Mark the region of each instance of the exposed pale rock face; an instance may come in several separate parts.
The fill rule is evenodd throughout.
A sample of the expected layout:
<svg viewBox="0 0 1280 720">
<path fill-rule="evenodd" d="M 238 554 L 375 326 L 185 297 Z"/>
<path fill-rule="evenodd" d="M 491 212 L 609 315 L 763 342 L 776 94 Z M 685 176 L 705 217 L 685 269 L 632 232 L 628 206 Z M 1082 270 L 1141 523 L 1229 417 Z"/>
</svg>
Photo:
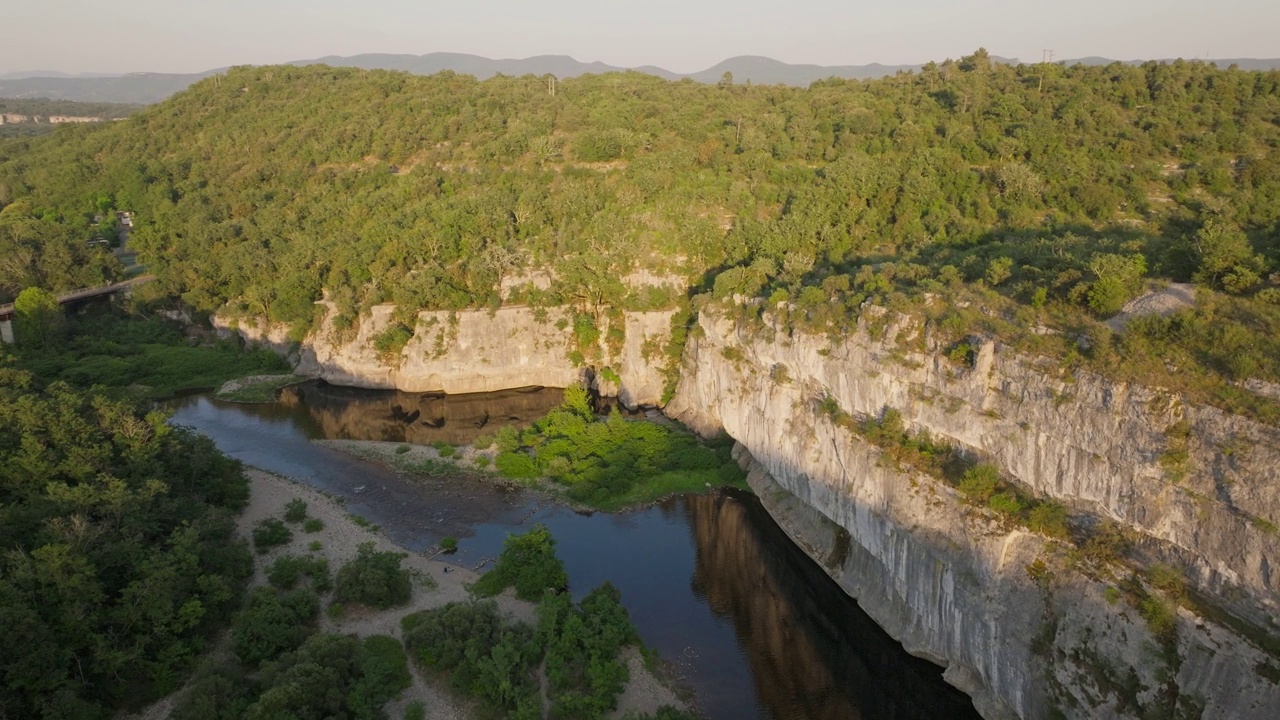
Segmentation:
<svg viewBox="0 0 1280 720">
<path fill-rule="evenodd" d="M 375 347 L 376 338 L 395 322 L 395 305 L 374 306 L 355 332 L 346 337 L 332 326 L 332 312 L 320 328 L 297 346 L 297 372 L 346 386 L 392 389 L 413 392 L 477 393 L 532 386 L 565 387 L 592 377 L 569 357 L 577 345 L 572 330 L 573 312 L 560 309 L 541 311 L 526 307 L 505 307 L 494 310 L 426 311 L 418 313 L 415 335 L 395 357 L 383 357 Z M 659 404 L 664 386 L 661 349 L 669 336 L 672 311 L 623 312 L 625 338 L 618 352 L 611 352 L 602 331 L 596 368 L 610 368 L 620 379 L 616 384 L 597 374 L 593 379 L 601 393 L 617 397 L 630 407 Z M 287 333 L 282 328 L 240 320 L 234 327 L 245 339 L 288 353 Z M 228 333 L 233 325 L 227 319 L 214 319 Z"/>
<path fill-rule="evenodd" d="M 210 321 L 217 336 L 224 339 L 239 337 L 248 344 L 270 350 L 290 359 L 295 365 L 299 357 L 297 344 L 290 339 L 288 325 L 281 323 L 273 323 L 261 318 L 234 318 L 215 314 Z M 190 322 L 190 317 L 184 314 L 170 317 L 181 322 Z"/>
<path fill-rule="evenodd" d="M 1183 712 L 1204 704 L 1204 718 L 1280 717 L 1280 689 L 1268 676 L 1269 658 L 1232 630 L 1179 611 L 1178 664 L 1159 659 L 1145 622 L 1122 601 L 1109 603 L 1104 584 L 1078 573 L 1039 535 L 1007 528 L 960 502 L 949 486 L 882 465 L 879 451 L 826 418 L 817 405 L 828 396 L 847 412 L 877 414 L 886 406 L 900 410 L 910 425 L 973 450 L 1035 493 L 1056 498 L 1078 511 L 1109 517 L 1148 538 L 1143 549 L 1188 568 L 1188 579 L 1236 612 L 1266 624 L 1277 599 L 1270 568 L 1280 555 L 1277 539 L 1266 523 L 1276 523 L 1280 437 L 1274 429 L 1208 408 L 1186 407 L 1164 392 L 1121 385 L 1081 373 L 1071 383 L 1055 368 L 988 343 L 980 345 L 973 368 L 955 366 L 908 321 L 890 322 L 882 340 L 872 337 L 867 321 L 880 313 L 869 307 L 857 332 L 846 338 L 787 334 L 775 326 L 742 328 L 715 309 L 703 313 L 686 353 L 681 385 L 667 412 L 705 433 L 723 428 L 750 454 L 752 487 L 792 536 L 908 650 L 947 666 L 947 680 L 970 693 L 986 717 L 1044 717 L 1054 705 L 1073 717 L 1137 717 L 1141 708 L 1169 700 L 1170 677 Z M 1190 424 L 1189 473 L 1179 485 L 1167 478 L 1158 460 L 1170 444 L 1164 430 L 1183 418 Z M 1040 557 L 1053 569 L 1053 587 L 1046 593 L 1030 580 L 1026 567 Z M 1032 639 L 1051 626 L 1041 654 L 1032 653 Z"/>
<path fill-rule="evenodd" d="M 817 405 L 828 396 L 846 412 L 870 415 L 895 407 L 910 426 L 968 449 L 1038 496 L 1056 498 L 1076 512 L 1114 520 L 1137 534 L 1144 557 L 1184 568 L 1188 582 L 1227 610 L 1275 632 L 1278 581 L 1271 573 L 1280 553 L 1280 431 L 1215 409 L 1187 405 L 1168 392 L 1116 383 L 978 340 L 973 365 L 958 365 L 912 321 L 868 306 L 856 332 L 843 338 L 788 333 L 766 315 L 764 325 L 740 326 L 715 307 L 703 313 L 686 349 L 681 384 L 667 412 L 703 433 L 725 430 L 740 443 L 739 456 L 764 504 L 794 539 L 907 650 L 946 666 L 946 679 L 972 695 L 987 718 L 1046 718 L 1055 707 L 1070 717 L 1135 718 L 1152 706 L 1204 718 L 1280 718 L 1280 664 L 1234 630 L 1179 609 L 1176 661 L 1163 656 L 1146 623 L 1106 582 L 1078 572 L 1054 543 L 1028 531 L 1004 527 L 990 513 L 963 504 L 948 485 L 886 466 L 878 450 L 829 420 Z M 511 307 L 491 311 L 419 312 L 415 336 L 395 358 L 380 358 L 373 341 L 393 322 L 394 307 L 382 306 L 346 339 L 328 323 L 296 349 L 300 371 L 351 386 L 465 394 L 534 385 L 565 386 L 583 377 L 568 355 L 576 348 L 571 312 Z M 598 365 L 618 372 L 617 386 L 597 375 L 596 387 L 633 405 L 658 403 L 663 384 L 658 350 L 668 339 L 672 312 L 625 313 L 625 342 L 613 353 L 602 338 Z M 233 332 L 281 351 L 292 347 L 284 328 L 239 321 Z M 1164 464 L 1179 426 L 1187 429 L 1185 476 L 1174 479 Z M 1032 581 L 1026 568 L 1039 559 L 1053 572 L 1043 588 Z"/>
</svg>

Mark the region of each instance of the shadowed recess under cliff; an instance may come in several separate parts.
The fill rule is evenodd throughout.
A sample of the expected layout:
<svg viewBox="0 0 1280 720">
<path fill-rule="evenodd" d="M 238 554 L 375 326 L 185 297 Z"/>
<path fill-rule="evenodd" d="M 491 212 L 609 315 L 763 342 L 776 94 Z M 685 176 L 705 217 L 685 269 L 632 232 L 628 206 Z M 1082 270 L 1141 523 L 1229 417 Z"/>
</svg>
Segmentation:
<svg viewBox="0 0 1280 720">
<path fill-rule="evenodd" d="M 529 388 L 490 393 L 447 395 L 440 393 L 410 393 L 391 390 L 370 390 L 344 387 L 316 381 L 285 388 L 280 394 L 278 406 L 293 412 L 305 413 L 314 425 L 310 433 L 315 437 L 414 443 L 423 445 L 440 442 L 458 445 L 473 443 L 480 435 L 491 435 L 503 426 L 526 427 L 563 401 L 563 390 L 550 388 Z"/>
<path fill-rule="evenodd" d="M 723 495 L 685 497 L 683 504 L 696 540 L 696 564 L 692 583 L 695 593 L 706 598 L 715 613 L 731 618 L 740 641 L 746 646 L 755 677 L 770 679 L 755 685 L 759 702 L 778 720 L 797 718 L 892 720 L 948 718 L 958 720 L 979 717 L 967 695 L 939 683 L 940 668 L 903 652 L 902 647 L 875 624 L 810 558 L 797 548 L 756 500 L 742 501 Z"/>
</svg>

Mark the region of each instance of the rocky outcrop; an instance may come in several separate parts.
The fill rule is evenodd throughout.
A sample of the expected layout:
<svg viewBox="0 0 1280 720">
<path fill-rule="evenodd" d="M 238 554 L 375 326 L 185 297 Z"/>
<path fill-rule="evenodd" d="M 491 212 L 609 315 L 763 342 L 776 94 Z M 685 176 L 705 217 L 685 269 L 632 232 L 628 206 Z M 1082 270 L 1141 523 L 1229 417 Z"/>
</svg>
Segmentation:
<svg viewBox="0 0 1280 720">
<path fill-rule="evenodd" d="M 625 406 L 659 405 L 664 387 L 662 350 L 669 335 L 673 311 L 622 312 L 623 338 L 611 345 L 607 325 L 601 329 L 599 340 L 583 354 L 573 331 L 574 313 L 568 310 L 509 306 L 491 310 L 421 311 L 416 317 L 413 337 L 400 349 L 390 353 L 378 350 L 378 338 L 397 322 L 394 305 L 375 306 L 353 331 L 344 333 L 335 326 L 332 312 L 320 328 L 298 343 L 290 343 L 286 327 L 258 321 L 215 318 L 215 327 L 296 358 L 297 372 L 339 385 L 410 392 L 479 393 L 534 386 L 563 387 L 586 380 L 605 395 L 618 397 Z"/>
<path fill-rule="evenodd" d="M 300 358 L 299 344 L 291 339 L 289 326 L 283 323 L 273 323 L 261 318 L 249 318 L 215 315 L 210 319 L 215 334 L 222 339 L 238 338 L 249 345 L 271 350 L 297 364 Z M 191 319 L 185 312 L 169 316 L 169 318 L 190 325 Z"/>
<path fill-rule="evenodd" d="M 78 124 L 103 122 L 101 117 L 81 116 L 67 116 L 55 115 L 47 116 L 6 113 L 0 113 L 0 125 L 31 124 Z"/>
<path fill-rule="evenodd" d="M 1183 567 L 1189 582 L 1236 614 L 1267 626 L 1277 599 L 1271 567 L 1280 557 L 1275 527 L 1280 506 L 1280 437 L 1275 429 L 1209 408 L 1188 406 L 1167 392 L 1118 384 L 1084 373 L 1068 374 L 1053 365 L 977 339 L 972 362 L 956 366 L 916 323 L 867 307 L 856 332 L 844 338 L 785 332 L 767 313 L 762 322 L 738 324 L 723 311 L 705 311 L 687 349 L 681 384 L 667 412 L 704 432 L 723 429 L 740 443 L 757 493 L 782 525 L 873 617 L 912 652 L 945 665 L 948 680 L 970 694 L 985 717 L 1047 718 L 1054 708 L 1070 717 L 1137 717 L 1152 707 L 1194 718 L 1280 717 L 1280 664 L 1244 634 L 1180 608 L 1177 615 L 1176 652 L 1163 652 L 1145 621 L 1105 576 L 1096 579 L 1079 572 L 1066 551 L 1042 536 L 1002 525 L 997 518 L 961 502 L 951 487 L 930 477 L 902 472 L 882 460 L 881 452 L 819 410 L 824 399 L 850 413 L 870 415 L 895 407 L 911 427 L 948 440 L 998 465 L 1007 476 L 1037 496 L 1057 498 L 1079 513 L 1112 519 L 1142 538 L 1141 550 Z M 1186 464 L 1180 479 L 1169 476 L 1171 444 Z M 1049 573 L 1027 572 L 1038 559 Z"/>
</svg>

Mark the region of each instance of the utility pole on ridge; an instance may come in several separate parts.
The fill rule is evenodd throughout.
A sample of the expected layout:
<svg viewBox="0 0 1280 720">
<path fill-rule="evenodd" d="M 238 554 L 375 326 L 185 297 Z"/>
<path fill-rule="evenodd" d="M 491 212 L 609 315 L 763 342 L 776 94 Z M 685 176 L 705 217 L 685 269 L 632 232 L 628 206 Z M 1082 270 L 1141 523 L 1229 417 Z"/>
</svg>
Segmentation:
<svg viewBox="0 0 1280 720">
<path fill-rule="evenodd" d="M 1042 64 L 1048 64 L 1052 63 L 1055 52 L 1051 49 L 1044 49 L 1042 52 Z M 1037 92 L 1038 96 L 1043 90 L 1044 70 L 1042 69 L 1040 74 Z"/>
</svg>

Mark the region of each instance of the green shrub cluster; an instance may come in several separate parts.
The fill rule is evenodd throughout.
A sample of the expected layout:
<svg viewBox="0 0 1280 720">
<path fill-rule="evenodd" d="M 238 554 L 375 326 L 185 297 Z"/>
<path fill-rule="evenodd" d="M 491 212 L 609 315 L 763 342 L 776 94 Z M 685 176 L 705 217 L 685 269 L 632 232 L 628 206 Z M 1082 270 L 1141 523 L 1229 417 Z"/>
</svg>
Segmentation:
<svg viewBox="0 0 1280 720">
<path fill-rule="evenodd" d="M 374 338 L 374 348 L 384 362 L 391 362 L 400 355 L 403 349 L 414 336 L 414 330 L 402 324 L 397 323 L 390 326 Z"/>
<path fill-rule="evenodd" d="M 965 470 L 957 487 L 960 493 L 972 503 L 988 507 L 1008 519 L 1045 535 L 1063 540 L 1070 540 L 1070 528 L 1068 524 L 1068 513 L 1065 507 L 1056 501 L 1034 499 L 1018 488 L 1003 481 L 997 468 L 988 464 L 980 463 Z"/>
<path fill-rule="evenodd" d="M 565 402 L 518 436 L 519 447 L 500 451 L 494 463 L 504 477 L 519 479 L 547 477 L 567 486 L 570 499 L 601 509 L 612 509 L 677 492 L 703 491 L 708 486 L 741 484 L 744 475 L 730 456 L 730 447 L 724 442 L 707 445 L 686 431 L 651 422 L 626 420 L 616 410 L 604 421 L 594 414 L 584 388 L 572 387 L 565 391 Z M 498 439 L 500 449 L 511 445 L 500 432 Z"/>
<path fill-rule="evenodd" d="M 493 597 L 509 587 L 514 587 L 518 598 L 536 602 L 548 591 L 562 591 L 567 585 L 567 573 L 555 553 L 555 540 L 546 526 L 539 523 L 523 534 L 509 535 L 505 541 L 503 550 L 494 566 L 477 580 L 472 591 L 480 597 Z"/>
<path fill-rule="evenodd" d="M 292 523 L 300 523 L 307 519 L 307 503 L 299 498 L 294 498 L 287 503 L 284 515 L 285 521 Z"/>
<path fill-rule="evenodd" d="M 362 640 L 354 635 L 317 634 L 309 637 L 295 649 L 282 653 L 264 664 L 256 677 L 249 676 L 243 667 L 232 664 L 215 664 L 201 671 L 174 708 L 173 720 L 278 720 L 282 718 L 349 718 L 353 720 L 385 720 L 384 706 L 412 684 L 407 659 L 399 641 L 387 636 L 373 635 Z"/>
<path fill-rule="evenodd" d="M 248 484 L 238 464 L 219 453 L 209 439 L 166 425 L 165 416 L 150 405 L 121 400 L 55 383 L 43 387 L 26 372 L 15 370 L 0 350 L 0 619 L 7 630 L 4 651 L 0 653 L 0 713 L 12 718 L 105 720 L 176 690 L 190 670 L 193 660 L 228 622 L 242 599 L 242 588 L 252 573 L 252 557 L 245 543 L 236 540 L 234 518 L 248 500 Z"/>
<path fill-rule="evenodd" d="M 372 541 L 359 545 L 356 557 L 341 567 L 337 574 L 334 602 L 345 604 L 354 602 L 380 609 L 400 606 L 408 603 L 412 593 L 412 581 L 409 570 L 401 568 L 401 561 L 408 554 L 389 551 L 377 551 Z"/>
<path fill-rule="evenodd" d="M 235 620 L 232 635 L 232 647 L 238 659 L 245 664 L 256 667 L 300 646 L 312 634 L 319 611 L 319 600 L 315 593 L 308 590 L 278 591 L 272 588 L 257 588 L 250 593 L 245 607 Z"/>
<path fill-rule="evenodd" d="M 265 518 L 255 525 L 252 531 L 253 546 L 260 553 L 267 553 L 271 548 L 290 543 L 294 534 L 286 524 L 276 517 Z"/>
<path fill-rule="evenodd" d="M 454 688 L 503 712 L 504 717 L 526 720 L 536 720 L 541 717 L 539 692 L 535 672 L 541 653 L 534 642 L 534 631 L 525 624 L 504 622 L 498 615 L 496 605 L 491 601 L 470 603 L 450 603 L 442 607 L 407 615 L 402 621 L 405 644 L 415 661 L 425 667 L 447 672 Z"/>
<path fill-rule="evenodd" d="M 539 608 L 538 641 L 546 649 L 545 666 L 552 706 L 552 717 L 592 719 L 603 717 L 616 707 L 616 700 L 629 678 L 628 668 L 619 656 L 622 646 L 638 644 L 638 637 L 621 600 L 620 592 L 608 582 L 590 592 L 576 608 L 567 594 L 551 594 L 544 598 Z"/>
<path fill-rule="evenodd" d="M 454 603 L 406 616 L 402 621 L 405 644 L 414 660 L 424 667 L 447 672 L 453 687 L 511 718 L 534 719 L 544 717 L 536 674 L 540 665 L 546 669 L 551 718 L 595 720 L 611 712 L 628 679 L 628 668 L 620 657 L 621 648 L 638 643 L 638 637 L 616 589 L 608 583 L 594 590 L 576 606 L 563 588 L 563 568 L 554 553 L 554 538 L 540 525 L 525 535 L 510 537 L 498 564 L 477 582 L 474 592 L 492 594 L 522 579 L 510 579 L 513 571 L 523 572 L 524 562 L 544 568 L 542 572 L 528 572 L 527 576 L 551 579 L 525 580 L 523 598 L 531 595 L 539 599 L 537 630 L 502 619 L 493 601 Z"/>
<path fill-rule="evenodd" d="M 984 463 L 972 463 L 948 444 L 934 441 L 927 432 L 913 432 L 907 428 L 900 412 L 892 408 L 886 408 L 879 418 L 870 417 L 857 421 L 842 409 L 834 398 L 828 395 L 819 401 L 818 409 L 834 423 L 860 435 L 878 448 L 900 469 L 910 469 L 927 474 L 955 486 L 962 496 L 974 504 L 987 507 L 1032 530 L 1059 539 L 1070 540 L 1067 509 L 1056 501 L 1035 499 L 1001 479 L 998 467 Z"/>
<path fill-rule="evenodd" d="M 303 577 L 309 580 L 311 590 L 317 593 L 324 593 L 333 588 L 327 558 L 313 556 L 281 555 L 265 570 L 268 580 L 272 586 L 280 590 L 292 590 Z"/>
</svg>

